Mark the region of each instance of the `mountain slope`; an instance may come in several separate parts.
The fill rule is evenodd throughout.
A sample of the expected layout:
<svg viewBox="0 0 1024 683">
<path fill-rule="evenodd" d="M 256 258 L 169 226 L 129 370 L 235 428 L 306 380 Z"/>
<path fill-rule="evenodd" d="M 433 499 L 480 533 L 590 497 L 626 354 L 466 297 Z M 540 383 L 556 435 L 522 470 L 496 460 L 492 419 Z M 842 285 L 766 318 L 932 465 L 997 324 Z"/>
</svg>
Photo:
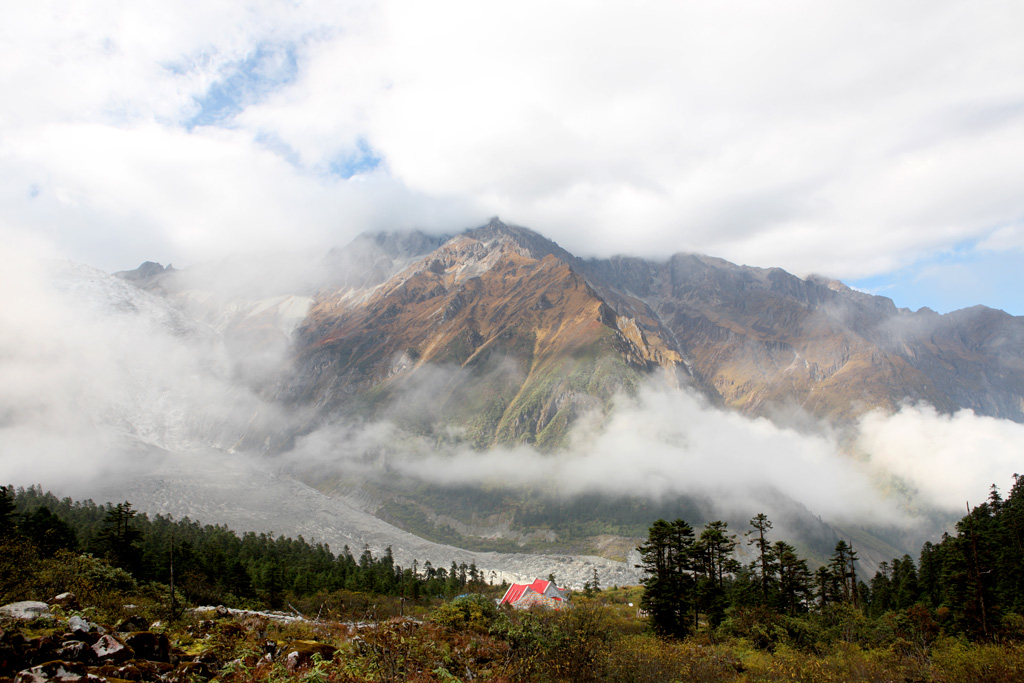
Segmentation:
<svg viewBox="0 0 1024 683">
<path fill-rule="evenodd" d="M 968 408 L 981 415 L 1024 421 L 1024 319 L 980 306 L 944 315 L 896 308 L 890 299 L 857 292 L 836 281 L 814 276 L 802 279 L 781 270 L 745 267 L 707 256 L 676 254 L 663 263 L 628 257 L 582 260 L 528 229 L 495 221 L 451 238 L 418 233 L 365 235 L 313 264 L 302 291 L 268 291 L 246 302 L 207 294 L 202 279 L 149 265 L 121 275 L 142 286 L 175 298 L 182 309 L 224 331 L 226 345 L 235 350 L 241 372 L 272 399 L 312 410 L 305 432 L 344 414 L 391 419 L 420 434 L 455 430 L 474 446 L 526 442 L 552 448 L 564 445 L 568 429 L 585 412 L 605 409 L 616 391 L 630 390 L 653 374 L 693 386 L 710 402 L 757 416 L 788 419 L 797 413 L 846 424 L 874 408 L 893 413 L 902 403 L 923 401 L 946 413 Z M 273 363 L 287 353 L 291 359 L 283 366 Z"/>
<path fill-rule="evenodd" d="M 378 517 L 422 536 L 468 547 L 578 552 L 628 548 L 655 516 L 682 516 L 695 523 L 725 516 L 739 530 L 760 504 L 819 556 L 827 555 L 838 531 L 785 483 L 806 473 L 790 472 L 758 479 L 731 470 L 716 476 L 718 460 L 770 475 L 772 457 L 807 446 L 789 431 L 738 417 L 737 412 L 787 424 L 825 422 L 835 434 L 856 432 L 857 418 L 874 409 L 892 413 L 905 401 L 925 401 L 946 414 L 968 407 L 979 414 L 1024 421 L 1024 320 L 980 306 L 946 315 L 897 309 L 889 299 L 860 293 L 822 277 L 799 278 L 778 269 L 751 268 L 704 256 L 679 254 L 660 262 L 628 257 L 581 260 L 534 232 L 496 221 L 449 238 L 390 234 L 366 235 L 324 257 L 299 263 L 299 286 L 286 287 L 260 267 L 261 287 L 215 291 L 222 274 L 193 275 L 148 266 L 123 276 L 166 297 L 223 335 L 238 375 L 262 399 L 234 449 L 282 456 L 288 471 Z M 885 559 L 893 548 L 915 548 L 923 539 L 902 528 L 864 530 L 846 522 L 865 558 Z M 661 413 L 658 404 L 612 403 L 649 382 L 680 386 L 702 398 Z M 609 450 L 587 459 L 588 437 L 631 410 L 657 415 L 659 421 L 630 418 L 656 436 L 619 429 Z M 560 459 L 560 478 L 586 480 L 571 495 L 543 478 L 545 470 Z M 802 462 L 812 469 L 828 458 L 845 460 L 837 437 Z M 598 485 L 637 461 L 650 469 L 651 477 Z M 890 478 L 881 485 L 913 502 L 912 485 Z M 677 480 L 711 481 L 725 476 L 715 491 L 694 489 Z M 702 438 L 700 421 L 711 431 L 737 432 L 734 439 Z M 271 407 L 282 416 L 272 428 L 262 426 Z M 773 450 L 751 436 L 757 434 L 783 443 Z M 517 476 L 525 466 L 539 471 L 539 476 Z M 575 472 L 590 462 L 597 472 Z"/>
<path fill-rule="evenodd" d="M 573 420 L 582 412 L 607 402 L 617 390 L 636 385 L 646 373 L 661 366 L 673 373 L 681 358 L 659 338 L 646 336 L 631 318 L 620 316 L 539 235 L 527 246 L 521 242 L 525 231 L 513 232 L 492 226 L 455 237 L 373 289 L 343 289 L 321 294 L 297 334 L 296 373 L 289 379 L 288 400 L 317 406 L 328 412 L 357 405 L 367 416 L 395 415 L 393 406 L 418 370 L 434 366 L 448 369 L 429 389 L 438 424 L 459 424 L 476 446 L 523 440 L 553 447 L 560 444 Z"/>
<path fill-rule="evenodd" d="M 967 407 L 982 414 L 1024 421 L 1024 319 L 980 306 L 941 316 L 925 308 L 915 313 L 895 307 L 889 299 L 856 292 L 837 282 L 814 276 L 802 280 L 781 270 L 744 267 L 704 256 L 676 255 L 663 265 L 623 258 L 579 263 L 580 270 L 607 287 L 627 290 L 649 305 L 680 346 L 680 352 L 691 361 L 694 373 L 728 405 L 759 416 L 798 407 L 819 417 L 846 421 L 876 407 L 892 412 L 904 401 L 925 401 L 946 413 Z"/>
<path fill-rule="evenodd" d="M 890 412 L 906 401 L 925 401 L 945 413 L 968 407 L 979 414 L 1024 421 L 1024 320 L 982 306 L 941 316 L 929 310 L 897 309 L 889 299 L 861 293 L 820 277 L 799 278 L 780 270 L 739 266 L 711 257 L 678 254 L 661 263 L 626 257 L 583 261 L 532 231 L 496 221 L 444 241 L 438 246 L 423 236 L 405 239 L 424 253 L 399 261 L 365 257 L 367 247 L 398 243 L 396 236 L 364 236 L 348 250 L 333 251 L 336 263 L 347 263 L 354 274 L 333 273 L 335 284 L 321 289 L 297 334 L 293 360 L 280 384 L 283 401 L 314 407 L 322 417 L 354 410 L 365 417 L 390 417 L 409 424 L 399 398 L 415 384 L 429 397 L 430 413 L 416 428 L 425 431 L 457 426 L 474 446 L 525 441 L 551 447 L 564 444 L 567 428 L 583 413 L 606 406 L 616 391 L 630 390 L 652 374 L 692 385 L 711 402 L 753 415 L 779 417 L 799 411 L 835 422 L 848 422 L 877 407 Z M 427 382 L 427 367 L 436 370 Z"/>
</svg>

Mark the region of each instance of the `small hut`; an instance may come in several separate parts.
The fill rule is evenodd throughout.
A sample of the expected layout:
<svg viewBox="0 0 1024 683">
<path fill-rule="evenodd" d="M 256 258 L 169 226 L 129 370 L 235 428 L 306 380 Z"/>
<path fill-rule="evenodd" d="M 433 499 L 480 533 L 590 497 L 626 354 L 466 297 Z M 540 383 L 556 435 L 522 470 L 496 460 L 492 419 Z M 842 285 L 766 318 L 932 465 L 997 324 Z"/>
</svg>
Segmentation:
<svg viewBox="0 0 1024 683">
<path fill-rule="evenodd" d="M 525 609 L 537 604 L 556 609 L 561 609 L 567 606 L 567 596 L 565 591 L 556 587 L 552 581 L 537 579 L 531 584 L 512 584 L 501 599 L 498 604 L 508 604 L 517 609 Z"/>
</svg>

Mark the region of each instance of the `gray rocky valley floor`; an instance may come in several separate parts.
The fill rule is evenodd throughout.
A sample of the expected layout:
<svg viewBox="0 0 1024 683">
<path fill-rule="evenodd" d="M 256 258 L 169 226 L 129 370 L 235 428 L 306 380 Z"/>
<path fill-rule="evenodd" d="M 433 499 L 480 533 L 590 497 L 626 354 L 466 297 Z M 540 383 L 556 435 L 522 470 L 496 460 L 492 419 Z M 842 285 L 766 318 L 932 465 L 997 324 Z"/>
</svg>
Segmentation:
<svg viewBox="0 0 1024 683">
<path fill-rule="evenodd" d="M 594 556 L 546 555 L 515 553 L 475 552 L 424 540 L 372 516 L 340 498 L 329 496 L 251 459 L 221 454 L 177 457 L 173 464 L 115 485 L 101 486 L 92 493 L 98 502 L 129 500 L 137 510 L 226 526 L 240 534 L 247 531 L 271 533 L 326 543 L 336 555 L 346 544 L 357 557 L 365 545 L 377 556 L 390 546 L 396 562 L 405 567 L 430 561 L 434 566 L 447 568 L 452 563 L 473 563 L 493 582 L 534 580 L 554 573 L 560 585 L 578 588 L 591 578 L 595 568 L 603 586 L 637 584 L 640 578 L 631 556 L 625 563 Z"/>
</svg>

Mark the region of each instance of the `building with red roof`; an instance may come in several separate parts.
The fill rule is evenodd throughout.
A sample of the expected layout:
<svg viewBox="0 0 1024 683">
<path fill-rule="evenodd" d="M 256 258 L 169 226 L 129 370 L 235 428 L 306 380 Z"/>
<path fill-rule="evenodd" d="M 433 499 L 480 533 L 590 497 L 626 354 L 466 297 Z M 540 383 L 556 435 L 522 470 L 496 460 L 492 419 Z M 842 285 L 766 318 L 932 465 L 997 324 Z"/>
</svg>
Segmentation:
<svg viewBox="0 0 1024 683">
<path fill-rule="evenodd" d="M 535 604 L 542 604 L 559 610 L 566 605 L 566 591 L 557 588 L 552 581 L 538 579 L 530 584 L 512 584 L 501 599 L 498 604 L 508 604 L 521 610 Z"/>
</svg>

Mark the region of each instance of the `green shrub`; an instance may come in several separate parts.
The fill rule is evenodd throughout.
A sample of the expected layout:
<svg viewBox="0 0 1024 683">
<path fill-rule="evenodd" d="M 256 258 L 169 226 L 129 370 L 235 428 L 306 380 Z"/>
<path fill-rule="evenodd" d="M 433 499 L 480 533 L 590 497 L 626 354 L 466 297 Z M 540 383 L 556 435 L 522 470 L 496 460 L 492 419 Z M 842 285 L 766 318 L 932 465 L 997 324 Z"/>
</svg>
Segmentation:
<svg viewBox="0 0 1024 683">
<path fill-rule="evenodd" d="M 467 629 L 479 632 L 487 632 L 496 619 L 499 613 L 494 601 L 482 595 L 473 594 L 458 597 L 440 606 L 430 615 L 429 620 L 440 626 L 455 629 Z"/>
<path fill-rule="evenodd" d="M 782 616 L 776 612 L 763 607 L 742 607 L 732 611 L 719 627 L 718 631 L 723 636 L 743 639 L 758 649 L 769 651 L 773 651 L 778 644 L 788 642 L 790 637 Z"/>
<path fill-rule="evenodd" d="M 609 643 L 613 641 L 609 626 L 610 608 L 593 601 L 580 600 L 572 609 L 553 611 L 540 608 L 501 615 L 492 626 L 491 633 L 506 642 L 508 646 L 505 670 L 514 672 L 514 680 L 589 681 L 601 680 L 607 664 Z"/>
<path fill-rule="evenodd" d="M 686 681 L 690 683 L 723 683 L 737 680 L 742 667 L 739 660 L 729 649 L 719 646 L 687 640 L 683 642 L 659 639 L 651 635 L 622 637 L 612 643 L 608 656 L 606 680 L 616 683 L 661 683 L 665 681 Z"/>
<path fill-rule="evenodd" d="M 968 643 L 951 639 L 938 642 L 932 652 L 932 663 L 934 680 L 943 683 L 1014 683 L 1024 680 L 1024 646 L 1016 643 L 1000 645 L 985 643 Z"/>
<path fill-rule="evenodd" d="M 34 545 L 21 537 L 0 537 L 0 604 L 26 599 L 32 597 L 27 593 L 28 583 L 38 568 L 39 561 L 38 552 Z"/>
</svg>

